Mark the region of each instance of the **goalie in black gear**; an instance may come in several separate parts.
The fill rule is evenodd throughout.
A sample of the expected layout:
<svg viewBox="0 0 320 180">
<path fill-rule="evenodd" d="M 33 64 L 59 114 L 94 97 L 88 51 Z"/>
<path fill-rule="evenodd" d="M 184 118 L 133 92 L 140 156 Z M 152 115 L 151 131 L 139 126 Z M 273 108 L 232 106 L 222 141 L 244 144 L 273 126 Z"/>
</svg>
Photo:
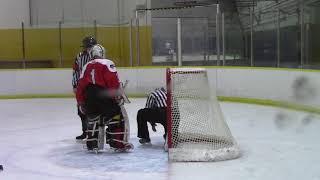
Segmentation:
<svg viewBox="0 0 320 180">
<path fill-rule="evenodd" d="M 101 56 L 103 53 L 101 49 L 93 47 L 90 53 L 95 59 L 85 65 L 79 81 L 79 85 L 77 87 L 76 98 L 81 111 L 85 114 L 88 121 L 87 134 L 86 142 L 88 150 L 99 150 L 103 149 L 104 143 L 104 137 L 106 132 L 106 142 L 113 148 L 123 150 L 132 149 L 133 145 L 128 142 L 129 130 L 129 124 L 126 112 L 121 102 L 123 99 L 123 92 L 121 83 L 119 81 L 117 71 L 115 65 L 111 60 L 105 59 Z M 105 130 L 105 126 L 107 126 L 108 130 Z"/>
<path fill-rule="evenodd" d="M 99 139 L 99 129 L 107 127 L 105 131 L 106 144 L 109 144 L 111 148 L 119 150 L 123 150 L 132 149 L 133 147 L 131 143 L 128 143 L 128 137 L 129 133 L 126 121 L 120 107 L 118 103 L 115 99 L 105 96 L 105 89 L 102 88 L 96 85 L 89 85 L 86 89 L 86 101 L 84 105 L 85 112 L 88 120 L 87 138 L 86 143 L 88 150 L 101 149 L 98 142 L 105 139 Z"/>
</svg>

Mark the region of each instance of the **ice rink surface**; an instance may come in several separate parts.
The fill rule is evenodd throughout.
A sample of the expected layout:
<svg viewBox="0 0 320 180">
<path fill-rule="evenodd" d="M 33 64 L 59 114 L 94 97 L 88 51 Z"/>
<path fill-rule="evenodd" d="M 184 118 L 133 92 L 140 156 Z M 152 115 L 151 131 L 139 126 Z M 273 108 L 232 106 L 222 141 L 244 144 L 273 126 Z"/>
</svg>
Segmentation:
<svg viewBox="0 0 320 180">
<path fill-rule="evenodd" d="M 107 150 L 100 154 L 89 153 L 83 148 L 83 144 L 76 143 L 75 138 L 81 131 L 80 119 L 76 116 L 76 104 L 74 99 L 33 99 L 11 100 L 0 100 L 1 117 L 0 122 L 0 162 L 4 167 L 4 171 L 0 172 L 0 180 L 71 180 L 75 179 L 98 180 L 181 180 L 258 180 L 320 180 L 320 116 L 311 114 L 271 107 L 222 102 L 221 107 L 232 133 L 242 149 L 242 156 L 238 159 L 220 162 L 200 163 L 168 163 L 167 156 L 162 147 L 164 141 L 162 137 L 163 131 L 161 124 L 157 126 L 158 132 L 151 134 L 152 146 L 140 146 L 136 135 L 136 116 L 137 110 L 143 107 L 146 99 L 131 99 L 132 103 L 126 105 L 131 125 L 131 140 L 136 149 L 129 153 L 115 153 Z"/>
</svg>

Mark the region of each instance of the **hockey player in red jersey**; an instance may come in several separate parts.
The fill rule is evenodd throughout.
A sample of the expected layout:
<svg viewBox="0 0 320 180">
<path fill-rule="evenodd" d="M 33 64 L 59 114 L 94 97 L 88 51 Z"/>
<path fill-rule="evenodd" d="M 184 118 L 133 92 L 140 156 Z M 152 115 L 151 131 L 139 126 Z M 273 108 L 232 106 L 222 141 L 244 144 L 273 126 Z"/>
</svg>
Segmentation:
<svg viewBox="0 0 320 180">
<path fill-rule="evenodd" d="M 106 142 L 113 148 L 120 150 L 132 149 L 133 148 L 132 144 L 128 142 L 128 120 L 124 116 L 120 103 L 121 99 L 121 89 L 117 71 L 114 62 L 110 60 L 101 58 L 101 53 L 100 49 L 91 48 L 90 54 L 95 59 L 87 63 L 84 67 L 77 87 L 76 98 L 81 111 L 86 115 L 88 121 L 87 136 L 86 143 L 88 150 L 92 150 L 99 149 L 98 144 L 99 126 L 105 125 L 108 127 L 106 131 Z"/>
</svg>

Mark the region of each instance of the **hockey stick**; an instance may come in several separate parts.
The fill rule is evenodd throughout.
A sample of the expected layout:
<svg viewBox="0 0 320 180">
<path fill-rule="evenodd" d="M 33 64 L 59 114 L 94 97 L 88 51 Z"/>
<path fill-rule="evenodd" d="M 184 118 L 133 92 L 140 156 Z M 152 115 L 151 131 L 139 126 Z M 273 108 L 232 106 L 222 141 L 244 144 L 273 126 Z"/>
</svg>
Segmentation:
<svg viewBox="0 0 320 180">
<path fill-rule="evenodd" d="M 126 103 L 131 103 L 128 97 L 125 92 L 125 89 L 129 82 L 130 81 L 126 80 L 125 83 L 122 83 L 121 81 L 121 96 L 123 99 L 125 104 Z"/>
</svg>

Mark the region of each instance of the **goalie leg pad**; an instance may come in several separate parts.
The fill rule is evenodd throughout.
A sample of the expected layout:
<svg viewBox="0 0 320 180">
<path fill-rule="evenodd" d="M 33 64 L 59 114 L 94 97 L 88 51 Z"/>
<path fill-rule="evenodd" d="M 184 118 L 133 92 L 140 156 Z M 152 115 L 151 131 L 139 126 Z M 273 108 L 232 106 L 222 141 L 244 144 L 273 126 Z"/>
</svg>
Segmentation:
<svg viewBox="0 0 320 180">
<path fill-rule="evenodd" d="M 86 141 L 87 149 L 89 150 L 93 150 L 98 148 L 98 140 L 99 128 L 99 124 L 100 116 L 97 116 L 92 118 L 88 117 L 87 120 L 88 118 L 87 131 L 87 137 Z"/>
<path fill-rule="evenodd" d="M 107 142 L 110 146 L 111 147 L 117 149 L 125 149 L 129 143 L 127 142 L 125 128 L 125 122 L 122 115 L 116 115 L 107 123 L 108 127 L 106 131 L 106 134 Z M 131 149 L 130 147 L 129 149 Z"/>
</svg>

